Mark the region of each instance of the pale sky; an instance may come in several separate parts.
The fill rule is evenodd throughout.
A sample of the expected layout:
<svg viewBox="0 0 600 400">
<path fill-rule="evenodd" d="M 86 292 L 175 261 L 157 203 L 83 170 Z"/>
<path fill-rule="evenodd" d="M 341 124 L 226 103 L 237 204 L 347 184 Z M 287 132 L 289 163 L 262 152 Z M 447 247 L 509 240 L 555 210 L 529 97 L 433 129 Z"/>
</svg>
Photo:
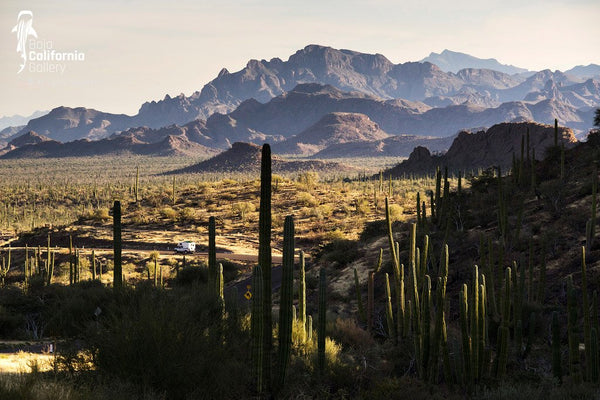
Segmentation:
<svg viewBox="0 0 600 400">
<path fill-rule="evenodd" d="M 269 0 L 215 1 L 100 0 L 94 1 L 2 0 L 0 7 L 0 86 L 2 90 L 1 116 L 17 114 L 28 115 L 37 110 L 48 110 L 61 105 L 73 107 L 81 106 L 116 113 L 135 114 L 143 102 L 162 99 L 164 95 L 191 94 L 213 79 L 224 66 L 231 72 L 242 69 L 249 59 L 270 59 L 276 56 L 286 61 L 290 55 L 309 44 L 317 44 L 369 53 L 381 53 L 394 63 L 419 60 L 443 49 L 464 52 L 480 58 L 495 58 L 504 63 L 535 70 L 547 68 L 565 70 L 577 65 L 600 64 L 600 0 L 459 0 L 449 1 L 397 0 L 331 0 L 286 2 Z M 59 52 L 85 53 L 85 60 L 62 63 L 65 72 L 30 71 L 27 66 L 20 74 L 16 74 L 22 61 L 17 50 L 17 34 L 12 32 L 20 10 L 30 10 L 33 14 L 32 26 L 38 36 L 36 43 Z M 37 67 L 45 67 L 44 62 L 38 62 Z"/>
</svg>

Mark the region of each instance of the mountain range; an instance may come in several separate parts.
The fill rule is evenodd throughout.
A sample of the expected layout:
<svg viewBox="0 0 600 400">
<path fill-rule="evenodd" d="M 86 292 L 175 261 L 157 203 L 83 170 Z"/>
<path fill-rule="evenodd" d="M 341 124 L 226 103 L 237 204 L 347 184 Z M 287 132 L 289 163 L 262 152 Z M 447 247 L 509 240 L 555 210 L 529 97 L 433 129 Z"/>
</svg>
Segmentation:
<svg viewBox="0 0 600 400">
<path fill-rule="evenodd" d="M 502 64 L 497 60 L 493 58 L 489 59 L 482 59 L 463 53 L 445 49 L 440 54 L 433 52 L 427 57 L 421 60 L 420 62 L 428 62 L 436 65 L 444 71 L 456 73 L 461 70 L 467 68 L 472 68 L 493 70 L 508 74 L 518 74 L 530 72 L 527 69 L 509 65 Z"/>
<path fill-rule="evenodd" d="M 143 104 L 136 115 L 113 114 L 85 108 L 57 107 L 44 116 L 32 119 L 23 128 L 5 131 L 5 142 L 32 131 L 60 143 L 79 141 L 78 147 L 68 146 L 60 149 L 93 151 L 95 141 L 100 148 L 117 143 L 116 137 L 130 145 L 156 145 L 170 136 L 189 152 L 205 152 L 205 148 L 195 148 L 196 144 L 212 149 L 226 149 L 238 141 L 261 143 L 267 140 L 282 151 L 308 155 L 321 152 L 332 146 L 349 146 L 353 143 L 395 143 L 406 142 L 393 137 L 446 137 L 465 129 L 475 130 L 501 122 L 518 121 L 552 122 L 554 118 L 583 136 L 592 125 L 594 107 L 600 105 L 600 77 L 586 79 L 597 70 L 595 65 L 574 68 L 571 74 L 548 70 L 529 72 L 510 66 L 504 66 L 495 60 L 482 60 L 460 53 L 445 51 L 438 55 L 432 53 L 428 59 L 442 64 L 442 56 L 449 64 L 469 67 L 447 72 L 429 61 L 394 64 L 381 54 L 368 54 L 316 45 L 309 45 L 290 56 L 286 62 L 276 57 L 270 60 L 250 60 L 242 70 L 232 73 L 224 69 L 198 92 L 188 97 L 181 95 Z M 46 142 L 27 145 L 52 147 Z M 340 152 L 332 148 L 321 155 Z M 52 157 L 53 151 L 39 153 Z"/>
<path fill-rule="evenodd" d="M 7 116 L 0 117 L 0 130 L 3 130 L 8 127 L 15 126 L 23 126 L 27 124 L 31 119 L 37 118 L 44 115 L 48 113 L 48 111 L 38 111 L 40 110 L 34 112 L 28 116 L 17 115 Z"/>
</svg>

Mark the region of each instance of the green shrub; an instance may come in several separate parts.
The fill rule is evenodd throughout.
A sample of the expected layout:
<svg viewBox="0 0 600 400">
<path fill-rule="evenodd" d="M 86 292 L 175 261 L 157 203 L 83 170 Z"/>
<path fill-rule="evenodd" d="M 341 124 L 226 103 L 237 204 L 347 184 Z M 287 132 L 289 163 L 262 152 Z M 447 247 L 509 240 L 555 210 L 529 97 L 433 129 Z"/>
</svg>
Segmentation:
<svg viewBox="0 0 600 400">
<path fill-rule="evenodd" d="M 187 266 L 184 268 L 180 269 L 175 281 L 176 285 L 183 286 L 187 286 L 200 283 L 206 283 L 208 280 L 208 271 L 206 267 Z"/>
<path fill-rule="evenodd" d="M 344 266 L 354 261 L 359 258 L 361 254 L 358 249 L 355 241 L 343 239 L 337 239 L 339 240 L 334 240 L 330 243 L 326 244 L 321 250 L 319 254 L 320 259 L 327 262 L 335 262 L 340 266 Z"/>
<path fill-rule="evenodd" d="M 218 311 L 203 284 L 166 291 L 146 286 L 121 293 L 116 303 L 101 320 L 100 328 L 93 331 L 88 339 L 98 371 L 109 376 L 125 377 L 133 383 L 166 394 L 166 399 L 205 398 L 243 398 L 248 380 L 248 335 L 233 328 L 234 324 L 221 325 L 215 323 Z"/>
</svg>

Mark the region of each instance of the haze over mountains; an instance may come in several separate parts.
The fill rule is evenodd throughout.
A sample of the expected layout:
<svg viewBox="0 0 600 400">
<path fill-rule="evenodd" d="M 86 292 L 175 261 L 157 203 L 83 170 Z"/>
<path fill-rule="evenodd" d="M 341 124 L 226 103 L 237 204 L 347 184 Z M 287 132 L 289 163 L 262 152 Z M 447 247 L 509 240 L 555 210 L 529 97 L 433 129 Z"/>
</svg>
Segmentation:
<svg viewBox="0 0 600 400">
<path fill-rule="evenodd" d="M 130 144 L 158 145 L 170 137 L 189 153 L 205 152 L 205 148 L 227 150 L 236 141 L 259 143 L 269 141 L 282 151 L 310 155 L 337 145 L 349 147 L 349 143 L 397 142 L 395 135 L 439 137 L 451 136 L 464 129 L 476 129 L 502 122 L 523 121 L 552 122 L 554 118 L 581 136 L 592 126 L 594 107 L 600 106 L 600 66 L 576 67 L 566 73 L 555 71 L 526 72 L 517 67 L 503 65 L 494 59 L 484 60 L 456 52 L 433 53 L 422 62 L 392 63 L 381 54 L 367 54 L 315 45 L 310 45 L 296 52 L 286 61 L 276 58 L 269 60 L 250 60 L 244 69 L 234 73 L 224 69 L 200 91 L 188 96 L 166 96 L 163 100 L 144 103 L 136 115 L 113 114 L 85 108 L 57 107 L 45 116 L 32 119 L 16 133 L 7 130 L 5 141 L 32 131 L 56 141 L 69 142 L 83 139 L 97 141 L 111 136 L 111 142 L 101 142 L 102 147 L 115 143 L 116 134 L 126 137 Z M 428 60 L 442 64 L 440 68 Z M 53 157 L 51 151 L 42 153 Z M 50 146 L 43 143 L 32 146 Z"/>
<path fill-rule="evenodd" d="M 440 54 L 433 52 L 427 57 L 421 60 L 420 62 L 428 62 L 437 65 L 442 71 L 456 73 L 461 70 L 466 68 L 487 69 L 509 74 L 517 74 L 530 72 L 527 69 L 509 65 L 502 64 L 497 60 L 493 58 L 489 59 L 481 59 L 464 53 L 452 51 L 445 49 Z"/>
</svg>

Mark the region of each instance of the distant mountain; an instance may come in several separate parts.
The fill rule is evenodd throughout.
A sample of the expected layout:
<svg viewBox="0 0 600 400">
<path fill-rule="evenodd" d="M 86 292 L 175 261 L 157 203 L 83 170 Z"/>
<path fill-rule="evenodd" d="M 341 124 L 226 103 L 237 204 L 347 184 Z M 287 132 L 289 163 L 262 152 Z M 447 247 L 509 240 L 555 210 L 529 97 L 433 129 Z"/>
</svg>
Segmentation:
<svg viewBox="0 0 600 400">
<path fill-rule="evenodd" d="M 18 136 L 17 133 L 18 133 L 26 126 L 22 125 L 24 126 L 10 126 L 5 128 L 0 131 L 0 147 L 1 147 L 6 145 L 8 141 L 12 140 L 12 138 Z M 23 132 L 20 133 L 23 134 Z"/>
<path fill-rule="evenodd" d="M 5 154 L 19 147 L 22 147 L 28 145 L 33 145 L 47 141 L 52 140 L 42 135 L 40 135 L 33 131 L 30 131 L 26 133 L 13 139 L 4 147 L 0 149 L 0 156 Z"/>
<path fill-rule="evenodd" d="M 249 143 L 235 142 L 231 148 L 214 157 L 188 167 L 170 172 L 167 174 L 192 173 L 225 172 L 259 173 L 261 164 L 261 146 Z M 355 169 L 339 163 L 318 161 L 286 161 L 274 155 L 272 157 L 272 170 L 277 173 L 287 172 L 310 171 L 352 171 Z"/>
<path fill-rule="evenodd" d="M 534 123 L 502 123 L 493 126 L 486 131 L 481 131 L 476 133 L 460 132 L 446 153 L 438 156 L 432 156 L 426 147 L 417 147 L 406 160 L 384 173 L 399 176 L 406 173 L 432 173 L 437 166 L 447 167 L 451 170 L 459 170 L 466 171 L 494 166 L 511 167 L 513 155 L 520 156 L 522 138 L 526 137 L 527 132 L 529 129 L 530 147 L 537 160 L 544 157 L 546 149 L 554 144 L 554 126 Z M 577 141 L 571 129 L 559 126 L 559 141 L 567 147 L 573 146 Z"/>
<path fill-rule="evenodd" d="M 523 100 L 529 93 L 539 91 L 543 89 L 550 80 L 560 86 L 567 86 L 581 83 L 572 79 L 568 76 L 560 71 L 552 71 L 548 69 L 537 72 L 529 77 L 521 83 L 513 87 L 507 89 L 496 91 L 501 102 L 513 101 L 516 99 Z"/>
<path fill-rule="evenodd" d="M 12 140 L 7 145 L 15 147 L 21 147 L 26 145 L 35 144 L 51 140 L 51 139 L 45 136 L 39 134 L 33 131 L 29 131 L 29 132 L 16 138 Z"/>
<path fill-rule="evenodd" d="M 502 72 L 510 75 L 523 73 L 528 71 L 528 69 L 502 64 L 494 58 L 486 59 L 482 59 L 463 53 L 451 51 L 446 49 L 441 52 L 440 54 L 433 52 L 427 57 L 421 60 L 420 62 L 429 62 L 436 65 L 443 71 L 456 73 L 465 68 L 487 69 Z"/>
<path fill-rule="evenodd" d="M 26 116 L 17 115 L 0 117 L 0 131 L 8 127 L 15 126 L 20 126 L 25 125 L 32 119 L 37 118 L 44 115 L 48 113 L 48 111 L 36 111 L 31 114 L 32 115 Z"/>
<path fill-rule="evenodd" d="M 537 91 L 533 91 L 527 94 L 524 99 L 525 101 L 538 102 L 544 100 L 553 99 L 574 107 L 579 108 L 594 107 L 600 104 L 600 79 L 588 79 L 587 81 L 567 86 L 561 84 L 557 84 L 554 80 L 548 80 L 543 89 Z"/>
<path fill-rule="evenodd" d="M 190 141 L 184 136 L 178 136 L 168 135 L 159 142 L 151 143 L 142 142 L 131 136 L 121 136 L 93 141 L 85 139 L 63 143 L 40 136 L 34 133 L 30 133 L 16 139 L 7 146 L 0 158 L 8 159 L 25 158 L 49 158 L 72 157 L 128 154 L 166 156 L 200 156 L 204 157 L 216 154 L 218 150 L 212 149 Z"/>
<path fill-rule="evenodd" d="M 580 65 L 575 67 L 569 70 L 565 71 L 565 74 L 578 77 L 583 79 L 596 78 L 600 78 L 600 65 L 596 64 L 590 64 L 586 66 Z"/>
<path fill-rule="evenodd" d="M 369 119 L 365 114 L 336 112 L 324 115 L 321 119 L 311 126 L 298 134 L 284 141 L 273 146 L 274 150 L 286 154 L 296 154 L 311 155 L 329 146 L 339 144 L 354 142 L 368 142 L 386 138 L 390 135 L 380 129 L 378 125 Z"/>
<path fill-rule="evenodd" d="M 394 64 L 381 54 L 367 54 L 349 50 L 339 50 L 324 46 L 309 45 L 290 56 L 286 62 L 276 57 L 270 60 L 250 60 L 242 70 L 232 73 L 223 68 L 217 77 L 187 98 L 182 95 L 172 98 L 168 96 L 163 100 L 143 104 L 136 118 L 140 124 L 158 128 L 162 119 L 162 126 L 174 123 L 181 125 L 194 119 L 205 119 L 216 112 L 225 114 L 233 110 L 244 101 L 251 98 L 264 103 L 302 83 L 328 84 L 344 91 L 357 91 L 384 99 L 406 99 L 412 101 L 422 101 L 429 97 L 441 96 L 450 97 L 461 92 L 465 87 L 503 89 L 522 82 L 523 77 L 511 77 L 505 73 L 488 71 L 479 73 L 473 71 L 459 75 L 445 72 L 430 62 L 409 62 L 402 64 Z"/>
<path fill-rule="evenodd" d="M 131 126 L 134 122 L 133 118 L 124 114 L 116 114 L 106 113 L 92 109 L 80 107 L 76 108 L 62 107 L 57 107 L 44 116 L 30 120 L 27 124 L 20 132 L 24 133 L 32 130 L 57 141 L 64 142 L 82 139 L 96 140 L 106 137 L 113 132 L 123 130 Z"/>
</svg>

